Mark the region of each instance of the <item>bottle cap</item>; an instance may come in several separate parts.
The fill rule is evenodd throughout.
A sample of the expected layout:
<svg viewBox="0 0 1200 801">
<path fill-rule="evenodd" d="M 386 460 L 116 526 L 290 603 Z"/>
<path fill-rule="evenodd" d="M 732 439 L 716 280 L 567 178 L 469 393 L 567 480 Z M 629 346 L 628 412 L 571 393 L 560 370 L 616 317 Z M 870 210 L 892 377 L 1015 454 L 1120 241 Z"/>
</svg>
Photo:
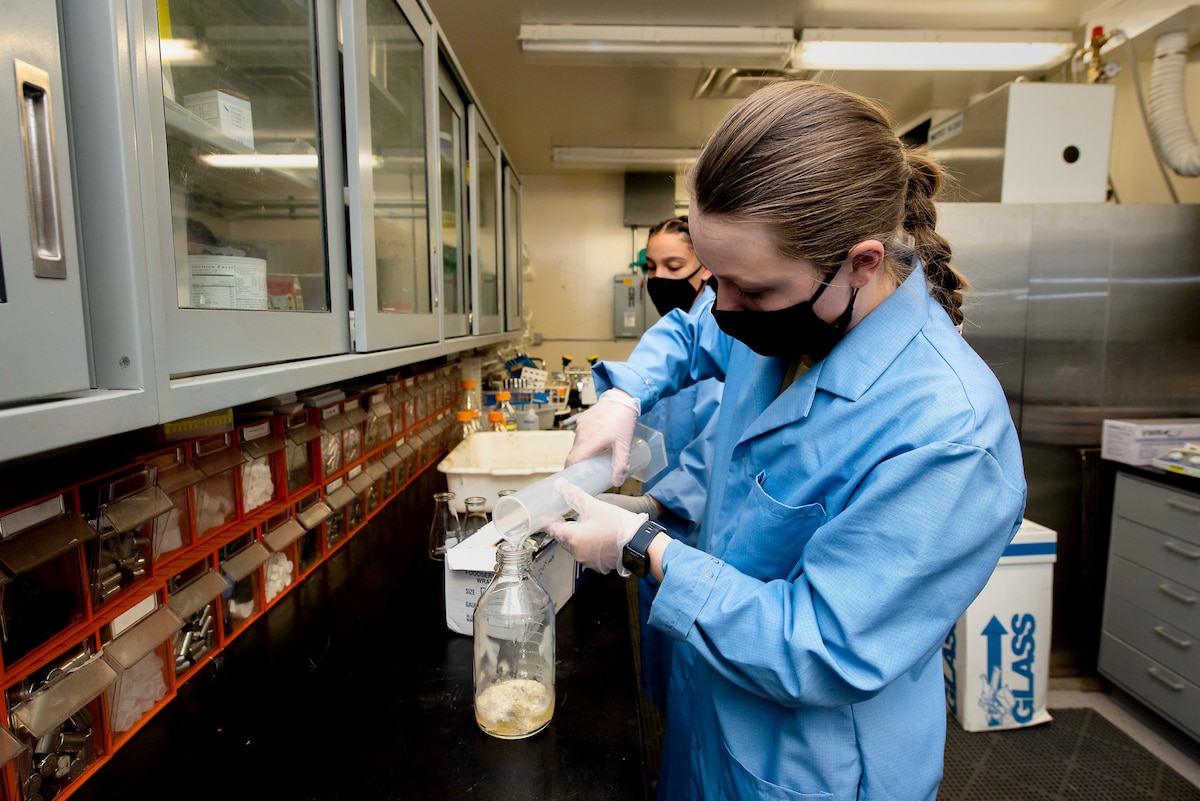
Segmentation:
<svg viewBox="0 0 1200 801">
<path fill-rule="evenodd" d="M 488 420 L 491 422 L 504 422 L 504 416 L 503 412 L 499 411 L 492 411 L 488 413 Z"/>
<path fill-rule="evenodd" d="M 462 386 L 467 389 L 474 389 L 476 385 L 475 379 L 463 379 Z"/>
<path fill-rule="evenodd" d="M 459 422 L 465 422 L 470 421 L 473 417 L 472 411 L 457 411 L 456 414 L 456 420 Z"/>
<path fill-rule="evenodd" d="M 511 393 L 508 391 L 498 391 L 496 394 L 497 401 L 507 401 L 511 399 Z"/>
</svg>

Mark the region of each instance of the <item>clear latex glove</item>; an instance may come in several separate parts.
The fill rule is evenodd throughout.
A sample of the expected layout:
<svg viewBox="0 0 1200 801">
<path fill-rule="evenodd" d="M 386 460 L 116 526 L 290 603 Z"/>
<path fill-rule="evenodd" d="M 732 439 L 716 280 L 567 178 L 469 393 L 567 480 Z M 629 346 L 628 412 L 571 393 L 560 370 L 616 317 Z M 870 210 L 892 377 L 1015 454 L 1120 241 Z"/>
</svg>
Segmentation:
<svg viewBox="0 0 1200 801">
<path fill-rule="evenodd" d="M 641 412 L 639 400 L 618 389 L 609 389 L 602 393 L 595 404 L 576 417 L 573 446 L 566 459 L 565 467 L 607 451 L 612 452 L 612 486 L 620 486 L 628 475 L 631 448 L 636 424 Z"/>
<path fill-rule="evenodd" d="M 635 513 L 647 514 L 649 520 L 655 520 L 659 517 L 661 507 L 651 495 L 629 495 L 610 492 L 606 492 L 596 496 L 599 500 Z"/>
<path fill-rule="evenodd" d="M 553 485 L 563 498 L 578 514 L 578 519 L 573 521 L 560 521 L 549 524 L 545 530 L 557 541 L 581 564 L 601 574 L 607 574 L 615 568 L 622 577 L 631 575 L 622 565 L 622 550 L 648 518 L 646 514 L 637 514 L 597 499 L 565 479 L 558 479 Z"/>
</svg>

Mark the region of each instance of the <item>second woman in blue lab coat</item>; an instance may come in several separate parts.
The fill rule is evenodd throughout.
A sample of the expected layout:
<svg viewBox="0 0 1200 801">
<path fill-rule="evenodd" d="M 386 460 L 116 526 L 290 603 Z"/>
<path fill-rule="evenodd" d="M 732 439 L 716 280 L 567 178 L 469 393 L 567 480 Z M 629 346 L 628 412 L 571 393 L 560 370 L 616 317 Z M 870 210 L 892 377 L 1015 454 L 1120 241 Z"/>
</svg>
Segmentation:
<svg viewBox="0 0 1200 801">
<path fill-rule="evenodd" d="M 662 433 L 667 460 L 664 470 L 643 485 L 641 495 L 635 496 L 607 493 L 600 498 L 658 521 L 677 539 L 695 545 L 706 500 L 708 475 L 723 384 L 720 379 L 709 377 L 679 391 L 643 414 L 638 422 Z M 710 285 L 711 273 L 698 261 L 692 244 L 686 215 L 667 219 L 650 228 L 645 252 L 648 271 L 647 290 L 660 316 L 706 314 L 716 297 Z M 648 625 L 648 614 L 659 582 L 651 576 L 637 582 L 640 620 L 641 690 L 664 711 L 672 645 L 670 637 Z"/>
<path fill-rule="evenodd" d="M 689 224 L 697 255 L 718 279 L 717 300 L 710 315 L 680 316 L 646 334 L 627 362 L 596 365 L 601 399 L 579 418 L 570 462 L 610 448 L 619 480 L 638 411 L 702 377 L 725 376 L 706 510 L 697 547 L 674 539 L 648 521 L 560 482 L 560 491 L 579 512 L 578 520 L 553 525 L 550 532 L 584 563 L 602 570 L 619 565 L 625 543 L 641 544 L 660 585 L 648 622 L 676 641 L 657 798 L 663 801 L 714 799 L 933 800 L 941 779 L 946 719 L 940 647 L 947 632 L 985 584 L 1023 517 L 1026 489 L 1020 448 L 1002 388 L 960 334 L 963 279 L 951 266 L 949 244 L 934 230 L 941 169 L 926 153 L 907 150 L 876 103 L 828 85 L 789 80 L 761 89 L 731 111 L 705 147 L 692 173 Z"/>
</svg>

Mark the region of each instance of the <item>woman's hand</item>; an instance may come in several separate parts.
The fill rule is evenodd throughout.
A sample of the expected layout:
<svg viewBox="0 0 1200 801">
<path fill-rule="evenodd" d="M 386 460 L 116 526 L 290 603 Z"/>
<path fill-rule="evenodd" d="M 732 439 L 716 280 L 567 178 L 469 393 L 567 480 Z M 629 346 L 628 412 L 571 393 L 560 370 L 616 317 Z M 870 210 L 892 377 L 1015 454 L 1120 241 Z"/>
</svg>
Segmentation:
<svg viewBox="0 0 1200 801">
<path fill-rule="evenodd" d="M 555 522 L 546 526 L 546 531 L 557 541 L 581 564 L 601 574 L 606 574 L 615 568 L 621 576 L 631 575 L 622 565 L 622 551 L 640 527 L 648 518 L 646 514 L 637 514 L 597 499 L 565 479 L 558 479 L 553 485 L 563 498 L 579 515 L 577 520 Z"/>
<path fill-rule="evenodd" d="M 607 451 L 612 451 L 612 486 L 620 486 L 628 475 L 631 450 L 635 427 L 640 414 L 640 401 L 619 389 L 609 389 L 602 393 L 595 404 L 576 417 L 574 442 L 564 464 L 568 467 L 578 462 Z"/>
</svg>

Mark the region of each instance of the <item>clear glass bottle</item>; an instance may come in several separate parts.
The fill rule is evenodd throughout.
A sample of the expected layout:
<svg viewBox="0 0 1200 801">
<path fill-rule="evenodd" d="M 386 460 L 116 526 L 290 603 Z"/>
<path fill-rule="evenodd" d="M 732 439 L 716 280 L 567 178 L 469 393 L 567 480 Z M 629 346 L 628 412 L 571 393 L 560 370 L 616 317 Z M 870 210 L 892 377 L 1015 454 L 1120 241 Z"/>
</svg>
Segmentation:
<svg viewBox="0 0 1200 801">
<path fill-rule="evenodd" d="M 455 444 L 463 441 L 475 431 L 475 421 L 471 411 L 457 411 L 455 417 L 456 421 L 452 437 Z"/>
<path fill-rule="evenodd" d="M 518 418 L 518 415 L 511 401 L 511 391 L 500 390 L 496 394 L 496 404 L 492 411 L 497 411 L 502 414 L 504 425 L 508 428 L 515 429 Z"/>
<path fill-rule="evenodd" d="M 431 559 L 442 560 L 446 551 L 458 543 L 462 537 L 461 524 L 453 502 L 455 497 L 453 492 L 439 492 L 434 494 L 435 508 L 429 532 L 428 553 Z"/>
<path fill-rule="evenodd" d="M 498 432 L 502 433 L 508 431 L 503 413 L 499 411 L 490 411 L 488 414 L 488 430 L 492 432 Z"/>
<path fill-rule="evenodd" d="M 487 525 L 489 518 L 485 508 L 487 502 L 485 498 L 477 496 L 473 496 L 464 499 L 466 514 L 462 522 L 462 540 Z"/>
<path fill-rule="evenodd" d="M 533 549 L 527 542 L 516 545 L 503 540 L 497 548 L 497 571 L 478 603 L 474 615 L 473 648 L 474 706 L 477 723 L 486 734 L 503 739 L 521 739 L 537 733 L 547 726 L 553 715 L 555 704 L 555 606 L 549 595 L 532 574 Z"/>
</svg>

